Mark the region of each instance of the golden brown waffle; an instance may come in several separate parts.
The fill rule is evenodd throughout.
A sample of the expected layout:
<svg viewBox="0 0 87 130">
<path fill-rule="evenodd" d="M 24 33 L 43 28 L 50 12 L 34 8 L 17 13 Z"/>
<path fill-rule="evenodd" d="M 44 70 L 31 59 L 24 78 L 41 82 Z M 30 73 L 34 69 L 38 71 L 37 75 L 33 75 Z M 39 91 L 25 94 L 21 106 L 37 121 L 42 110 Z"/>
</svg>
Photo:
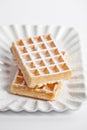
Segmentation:
<svg viewBox="0 0 87 130">
<path fill-rule="evenodd" d="M 48 83 L 52 83 L 56 82 L 61 79 L 69 79 L 72 75 L 71 69 L 70 68 L 66 62 L 61 52 L 60 53 L 54 41 L 51 36 L 52 35 L 45 35 L 43 36 L 39 36 L 32 38 L 28 38 L 23 40 L 19 40 L 16 42 L 12 44 L 12 48 L 11 49 L 13 54 L 16 58 L 20 68 L 23 74 L 25 81 L 26 79 L 27 86 L 33 88 L 37 85 L 39 86 L 37 87 L 44 85 Z"/>
<path fill-rule="evenodd" d="M 44 85 L 39 88 L 38 87 L 37 85 L 35 88 L 31 88 L 27 87 L 26 83 L 23 77 L 23 75 L 19 69 L 16 74 L 13 82 L 11 88 L 11 93 L 19 95 L 31 97 L 45 100 L 55 100 L 57 94 L 61 88 L 61 83 L 59 82 L 51 84 Z"/>
</svg>

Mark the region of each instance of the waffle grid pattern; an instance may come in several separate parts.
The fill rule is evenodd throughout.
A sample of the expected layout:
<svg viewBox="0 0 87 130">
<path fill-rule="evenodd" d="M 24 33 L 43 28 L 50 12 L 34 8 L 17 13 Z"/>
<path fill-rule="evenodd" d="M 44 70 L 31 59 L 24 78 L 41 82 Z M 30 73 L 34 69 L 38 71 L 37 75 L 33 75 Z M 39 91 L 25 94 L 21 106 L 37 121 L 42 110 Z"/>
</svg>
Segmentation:
<svg viewBox="0 0 87 130">
<path fill-rule="evenodd" d="M 22 40 L 16 42 L 16 46 L 24 63 L 29 71 L 32 77 L 33 76 L 39 76 L 43 75 L 42 76 L 47 74 L 48 75 L 54 74 L 63 73 L 67 71 L 70 71 L 70 69 L 64 59 L 62 55 L 59 51 L 54 42 L 50 34 L 48 35 L 39 36 L 32 38 L 30 38 Z"/>
</svg>

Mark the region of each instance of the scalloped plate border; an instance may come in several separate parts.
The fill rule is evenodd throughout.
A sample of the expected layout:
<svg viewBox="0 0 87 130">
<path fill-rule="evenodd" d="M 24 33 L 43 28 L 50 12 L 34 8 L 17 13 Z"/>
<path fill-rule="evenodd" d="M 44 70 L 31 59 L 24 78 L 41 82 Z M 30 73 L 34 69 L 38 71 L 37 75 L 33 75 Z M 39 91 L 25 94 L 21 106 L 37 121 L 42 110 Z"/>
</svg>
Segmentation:
<svg viewBox="0 0 87 130">
<path fill-rule="evenodd" d="M 42 111 L 43 112 L 49 112 L 53 110 L 58 112 L 62 112 L 68 110 L 77 110 L 85 100 L 87 96 L 86 92 L 86 88 L 84 80 L 84 76 L 83 67 L 82 57 L 79 57 L 80 54 L 81 55 L 81 50 L 79 36 L 77 32 L 72 28 L 69 28 L 60 26 L 38 25 L 31 25 L 33 26 L 27 25 L 11 25 L 9 26 L 0 26 L 0 40 L 2 44 L 0 44 L 0 56 L 1 54 L 0 61 L 0 80 L 1 84 L 0 93 L 0 111 L 4 111 L 11 110 L 17 112 L 25 110 L 25 111 L 30 112 Z M 9 87 L 11 83 L 14 76 L 16 70 L 16 66 L 14 65 L 13 64 L 12 57 L 10 52 L 10 48 L 12 41 L 23 38 L 31 36 L 44 34 L 47 33 L 51 33 L 55 39 L 58 46 L 61 50 L 66 50 L 69 55 L 70 55 L 71 59 L 71 63 L 74 74 L 74 75 L 70 80 L 69 82 L 65 82 L 58 96 L 57 100 L 53 102 L 47 101 L 42 101 L 40 100 L 23 97 L 18 96 L 10 94 L 9 91 Z M 13 71 L 14 69 L 14 73 Z M 4 81 L 5 79 L 5 83 Z"/>
</svg>

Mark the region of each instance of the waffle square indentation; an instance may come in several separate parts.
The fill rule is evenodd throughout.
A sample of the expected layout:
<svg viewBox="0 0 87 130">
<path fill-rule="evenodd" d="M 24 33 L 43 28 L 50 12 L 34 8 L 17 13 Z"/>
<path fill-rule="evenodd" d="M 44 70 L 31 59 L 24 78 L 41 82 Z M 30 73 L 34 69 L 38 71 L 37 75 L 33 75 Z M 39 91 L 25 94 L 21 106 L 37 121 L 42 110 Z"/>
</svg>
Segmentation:
<svg viewBox="0 0 87 130">
<path fill-rule="evenodd" d="M 23 78 L 23 75 L 21 71 L 22 70 L 18 70 L 18 76 L 22 76 Z"/>
<path fill-rule="evenodd" d="M 31 44 L 29 45 L 33 44 L 33 42 L 32 38 L 27 38 L 25 41 L 27 45 Z"/>
<path fill-rule="evenodd" d="M 49 84 L 45 85 L 45 87 L 48 91 L 49 90 L 53 92 L 55 88 L 56 83 L 52 84 Z"/>
<path fill-rule="evenodd" d="M 59 53 L 58 49 L 52 49 L 51 52 L 53 55 L 59 55 Z"/>
<path fill-rule="evenodd" d="M 27 53 L 26 55 L 22 55 L 23 59 L 26 61 L 30 61 L 31 59 L 29 55 Z"/>
<path fill-rule="evenodd" d="M 34 70 L 30 70 L 31 75 L 34 76 L 39 76 L 40 75 L 37 69 L 32 69 Z"/>
<path fill-rule="evenodd" d="M 61 58 L 63 57 L 59 55 L 59 56 L 54 57 L 55 61 L 58 63 L 64 62 L 63 58 Z"/>
<path fill-rule="evenodd" d="M 42 56 L 46 58 L 46 57 L 50 57 L 50 55 L 48 51 L 47 50 L 42 52 L 41 51 Z"/>
<path fill-rule="evenodd" d="M 45 43 L 49 46 L 48 47 L 52 48 L 56 47 L 53 41 L 52 41 Z"/>
<path fill-rule="evenodd" d="M 39 45 L 38 43 L 38 48 L 41 50 L 46 49 L 46 47 L 44 43 L 40 43 Z"/>
<path fill-rule="evenodd" d="M 41 58 L 39 53 L 32 53 L 32 55 L 31 53 L 32 57 L 34 60 L 39 59 Z"/>
<path fill-rule="evenodd" d="M 45 67 L 46 68 L 41 68 L 40 71 L 41 74 L 49 74 L 49 72 L 47 68 Z"/>
<path fill-rule="evenodd" d="M 18 40 L 20 41 L 17 41 L 17 45 L 19 46 L 23 46 L 24 45 L 22 40 Z"/>
<path fill-rule="evenodd" d="M 27 49 L 25 47 L 21 47 L 19 48 L 20 52 L 24 54 L 25 53 L 27 53 Z"/>
<path fill-rule="evenodd" d="M 65 63 L 61 63 L 60 65 L 59 63 L 59 67 L 61 71 L 65 71 L 70 69 L 68 67 Z"/>
<path fill-rule="evenodd" d="M 17 77 L 15 83 L 18 84 L 20 83 L 21 85 L 23 83 L 24 79 L 19 77 Z"/>
<path fill-rule="evenodd" d="M 44 60 L 39 60 L 35 62 L 38 67 L 40 67 L 45 66 L 44 62 L 42 61 Z"/>
<path fill-rule="evenodd" d="M 33 62 L 30 62 L 26 63 L 26 64 L 29 69 L 31 68 L 35 68 L 35 66 Z"/>
<path fill-rule="evenodd" d="M 49 67 L 52 73 L 56 73 L 60 71 L 59 70 L 57 66 L 55 65 L 53 66 L 51 66 Z"/>
<path fill-rule="evenodd" d="M 51 40 L 52 40 L 51 35 L 49 34 L 47 35 L 45 35 L 43 36 L 44 40 L 48 41 Z"/>
<path fill-rule="evenodd" d="M 33 44 L 32 46 L 28 46 L 28 51 L 36 51 L 37 50 L 35 46 Z"/>
<path fill-rule="evenodd" d="M 55 63 L 54 62 L 52 58 L 49 58 L 45 60 L 47 64 L 47 65 L 51 65 Z"/>
<path fill-rule="evenodd" d="M 34 40 L 37 42 L 42 42 L 42 40 L 41 36 L 36 36 L 38 37 L 34 37 Z"/>
</svg>

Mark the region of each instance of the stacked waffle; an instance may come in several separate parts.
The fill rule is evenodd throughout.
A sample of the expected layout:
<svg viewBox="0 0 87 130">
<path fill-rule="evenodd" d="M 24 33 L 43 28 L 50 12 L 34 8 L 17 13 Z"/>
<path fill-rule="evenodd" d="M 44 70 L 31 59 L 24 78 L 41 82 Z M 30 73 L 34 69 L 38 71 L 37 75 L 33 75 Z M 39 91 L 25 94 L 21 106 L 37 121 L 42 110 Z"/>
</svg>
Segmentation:
<svg viewBox="0 0 87 130">
<path fill-rule="evenodd" d="M 21 40 L 19 40 L 13 43 L 11 49 L 12 53 L 16 60 L 18 65 L 18 69 L 14 79 L 12 83 L 11 89 L 11 93 L 20 95 L 25 96 L 47 100 L 54 100 L 62 86 L 61 81 L 62 80 L 67 80 L 72 76 L 72 72 L 64 57 L 64 53 L 61 53 L 57 47 L 51 35 L 49 34 L 47 35 L 45 35 L 28 38 Z"/>
</svg>

